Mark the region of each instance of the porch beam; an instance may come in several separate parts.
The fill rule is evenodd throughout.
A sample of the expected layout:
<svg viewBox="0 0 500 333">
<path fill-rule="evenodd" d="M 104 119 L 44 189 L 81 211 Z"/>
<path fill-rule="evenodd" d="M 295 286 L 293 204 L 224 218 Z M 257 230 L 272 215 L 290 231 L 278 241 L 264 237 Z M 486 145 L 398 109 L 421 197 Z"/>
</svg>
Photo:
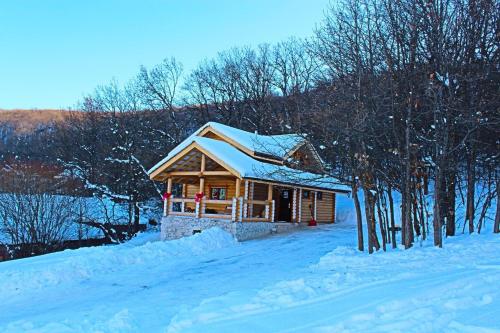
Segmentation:
<svg viewBox="0 0 500 333">
<path fill-rule="evenodd" d="M 305 190 L 314 191 L 320 191 L 330 193 L 339 193 L 344 194 L 349 192 L 350 191 L 333 190 L 325 188 L 310 187 L 310 186 L 303 185 L 290 183 L 281 183 L 272 181 L 264 180 L 253 178 L 247 178 L 251 181 L 261 184 L 271 184 L 275 186 L 280 186 L 292 188 L 294 187 Z"/>
<path fill-rule="evenodd" d="M 234 175 L 231 172 L 227 171 L 223 171 L 219 170 L 220 171 L 173 171 L 168 173 L 167 175 L 170 176 L 194 176 L 198 177 L 207 176 L 230 176 Z"/>
</svg>

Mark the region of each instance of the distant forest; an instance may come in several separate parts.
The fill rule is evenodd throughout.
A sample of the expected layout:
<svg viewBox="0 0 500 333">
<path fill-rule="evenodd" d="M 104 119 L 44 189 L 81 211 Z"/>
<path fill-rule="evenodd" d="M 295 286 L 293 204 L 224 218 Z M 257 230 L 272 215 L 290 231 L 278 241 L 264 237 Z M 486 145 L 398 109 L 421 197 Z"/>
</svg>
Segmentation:
<svg viewBox="0 0 500 333">
<path fill-rule="evenodd" d="M 42 187 L 30 190 L 62 194 L 106 196 L 129 204 L 132 212 L 129 223 L 137 225 L 143 204 L 153 197 L 158 205 L 165 185 L 151 182 L 145 172 L 189 134 L 209 120 L 263 134 L 302 133 L 316 146 L 331 175 L 352 186 L 358 224 L 359 249 L 364 250 L 362 237 L 367 237 L 369 252 L 396 245 L 396 225 L 402 226 L 401 243 L 408 249 L 419 239 L 432 238 L 436 246 L 442 246 L 443 238 L 459 232 L 480 232 L 486 223 L 494 224 L 494 232 L 500 232 L 500 171 L 499 164 L 500 142 L 500 2 L 491 0 L 340 0 L 329 8 L 309 39 L 304 40 L 292 38 L 273 45 L 263 44 L 255 48 L 239 47 L 220 52 L 215 58 L 202 61 L 194 70 L 186 73 L 180 61 L 169 57 L 153 68 L 143 68 L 124 86 L 114 82 L 98 87 L 80 102 L 76 111 L 68 112 L 61 121 L 45 123 L 29 131 L 16 131 L 8 121 L 0 124 L 1 187 L 3 191 L 22 191 L 27 188 L 23 182 L 26 174 L 52 180 Z M 466 218 L 458 220 L 455 215 L 457 205 L 466 205 Z M 402 194 L 402 205 L 395 206 L 392 196 L 395 190 Z M 496 201 L 496 217 L 486 213 Z M 402 221 L 395 221 L 394 213 L 401 210 Z M 364 195 L 364 206 L 360 205 L 359 192 Z M 367 221 L 365 231 L 360 221 Z"/>
</svg>

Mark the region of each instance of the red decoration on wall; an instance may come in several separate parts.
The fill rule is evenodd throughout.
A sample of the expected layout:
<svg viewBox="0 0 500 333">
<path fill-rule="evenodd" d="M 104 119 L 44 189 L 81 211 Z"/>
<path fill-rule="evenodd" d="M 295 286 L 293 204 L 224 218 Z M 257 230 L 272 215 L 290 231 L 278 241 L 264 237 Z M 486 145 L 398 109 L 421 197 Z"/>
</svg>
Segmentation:
<svg viewBox="0 0 500 333">
<path fill-rule="evenodd" d="M 165 192 L 162 196 L 162 200 L 167 200 L 171 197 L 172 193 L 170 192 Z"/>
<path fill-rule="evenodd" d="M 200 202 L 204 195 L 204 193 L 202 192 L 198 193 L 196 193 L 195 196 L 195 202 L 199 203 Z"/>
</svg>

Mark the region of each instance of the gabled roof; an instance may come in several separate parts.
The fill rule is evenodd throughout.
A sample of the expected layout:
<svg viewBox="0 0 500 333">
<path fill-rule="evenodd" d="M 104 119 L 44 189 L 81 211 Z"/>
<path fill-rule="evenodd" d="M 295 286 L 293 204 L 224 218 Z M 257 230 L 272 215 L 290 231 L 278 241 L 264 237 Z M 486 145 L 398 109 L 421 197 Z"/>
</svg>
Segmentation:
<svg viewBox="0 0 500 333">
<path fill-rule="evenodd" d="M 169 153 L 166 157 L 151 168 L 148 172 L 150 174 L 156 169 L 162 165 L 168 160 L 177 154 L 193 142 L 193 138 L 197 137 L 203 132 L 209 130 L 239 145 L 244 149 L 257 156 L 262 155 L 267 155 L 279 162 L 286 158 L 291 153 L 307 142 L 303 136 L 298 134 L 271 135 L 267 136 L 245 131 L 215 122 L 208 122 L 197 130 L 173 149 Z"/>
<path fill-rule="evenodd" d="M 184 148 L 179 150 L 177 147 L 164 159 L 149 171 L 149 175 L 156 170 L 160 166 L 166 163 L 194 143 L 208 154 L 211 158 L 221 161 L 241 178 L 260 180 L 320 189 L 341 192 L 350 192 L 350 188 L 342 184 L 335 178 L 324 175 L 320 175 L 293 169 L 284 166 L 260 161 L 244 153 L 226 142 L 194 135 L 189 137 L 183 144 Z"/>
<path fill-rule="evenodd" d="M 209 122 L 201 128 L 209 127 L 219 133 L 237 142 L 243 146 L 254 152 L 273 156 L 282 159 L 290 152 L 306 142 L 303 136 L 298 134 L 269 135 L 269 136 L 249 132 L 218 123 L 214 122 Z"/>
</svg>

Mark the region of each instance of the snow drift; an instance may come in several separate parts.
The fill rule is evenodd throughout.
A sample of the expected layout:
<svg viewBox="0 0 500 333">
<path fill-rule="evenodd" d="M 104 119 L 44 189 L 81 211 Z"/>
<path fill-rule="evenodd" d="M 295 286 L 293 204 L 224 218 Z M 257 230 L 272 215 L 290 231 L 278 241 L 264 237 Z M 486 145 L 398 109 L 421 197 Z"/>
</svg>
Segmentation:
<svg viewBox="0 0 500 333">
<path fill-rule="evenodd" d="M 131 268 L 139 270 L 141 266 L 156 265 L 171 265 L 180 258 L 186 258 L 209 251 L 233 245 L 237 243 L 231 235 L 219 228 L 213 228 L 189 237 L 176 240 L 163 242 L 159 241 L 150 242 L 150 238 L 159 239 L 158 235 L 152 236 L 147 233 L 142 235 L 128 243 L 114 246 L 83 248 L 76 250 L 67 250 L 42 256 L 10 261 L 0 264 L 0 281 L 2 281 L 2 291 L 0 295 L 0 299 L 15 294 L 24 293 L 32 289 L 40 289 L 69 282 L 77 283 L 103 273 L 108 274 Z M 138 246 L 133 246 L 141 243 L 141 239 L 146 239 L 146 243 Z"/>
</svg>

